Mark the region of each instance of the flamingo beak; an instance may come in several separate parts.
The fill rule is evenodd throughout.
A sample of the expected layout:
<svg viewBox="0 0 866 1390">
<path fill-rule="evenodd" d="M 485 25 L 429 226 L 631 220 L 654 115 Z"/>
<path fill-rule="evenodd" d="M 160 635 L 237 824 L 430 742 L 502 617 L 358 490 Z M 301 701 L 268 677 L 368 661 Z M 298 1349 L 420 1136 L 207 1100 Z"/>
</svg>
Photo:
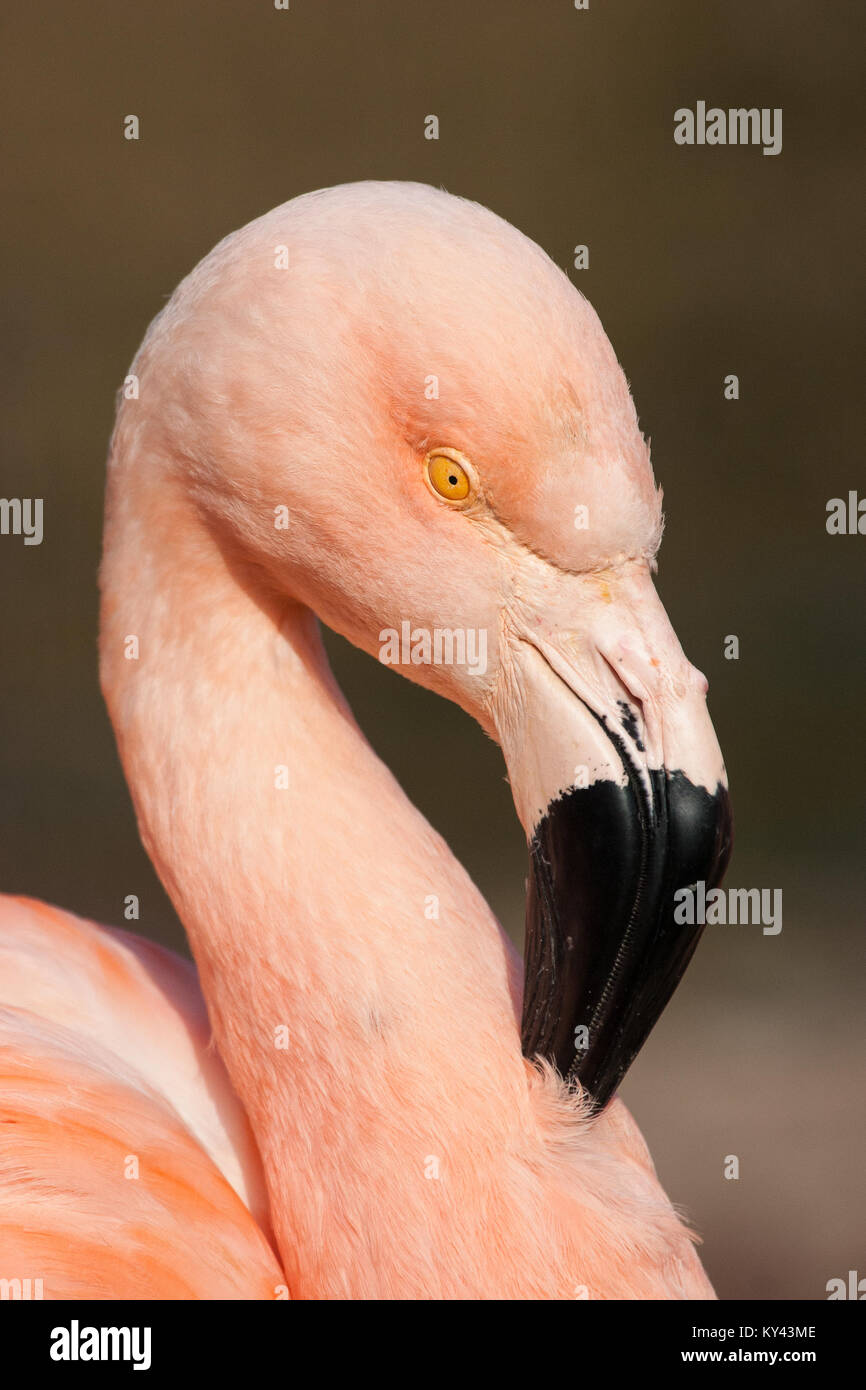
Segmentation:
<svg viewBox="0 0 866 1390">
<path fill-rule="evenodd" d="M 688 965 L 703 929 L 675 921 L 676 890 L 704 880 L 708 888 L 720 883 L 730 855 L 732 820 L 728 790 L 720 785 L 712 792 L 691 782 L 682 772 L 653 771 L 647 786 L 630 766 L 627 786 L 605 781 L 570 790 L 548 807 L 530 842 L 531 871 L 526 904 L 525 986 L 521 1038 L 525 1057 L 546 1056 L 567 1080 L 581 1083 L 599 1110 L 607 1104 L 664 1009 Z"/>
<path fill-rule="evenodd" d="M 721 883 L 732 845 L 732 815 L 721 756 L 705 705 L 706 682 L 685 660 L 651 583 L 651 600 L 642 585 L 643 608 L 632 599 L 621 614 L 604 612 L 601 624 L 592 623 L 592 605 L 584 606 L 580 634 L 525 635 L 512 646 L 512 676 L 519 684 L 518 715 L 505 720 L 501 737 L 516 803 L 528 835 L 530 865 L 526 907 L 525 975 L 521 1041 L 526 1058 L 546 1057 L 567 1082 L 587 1090 L 596 1109 L 606 1106 L 675 990 L 697 945 L 703 927 L 679 921 L 677 893 L 704 880 L 707 890 Z"/>
</svg>

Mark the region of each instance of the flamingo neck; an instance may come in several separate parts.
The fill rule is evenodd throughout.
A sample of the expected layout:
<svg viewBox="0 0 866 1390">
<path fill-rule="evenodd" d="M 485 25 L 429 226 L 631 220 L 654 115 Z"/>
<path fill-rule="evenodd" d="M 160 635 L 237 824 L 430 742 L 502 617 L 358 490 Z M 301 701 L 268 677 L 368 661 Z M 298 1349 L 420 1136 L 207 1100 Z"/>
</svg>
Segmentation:
<svg viewBox="0 0 866 1390">
<path fill-rule="evenodd" d="M 187 929 L 218 1048 L 252 1125 L 267 1182 L 274 1231 L 292 1296 L 365 1298 L 538 1297 L 660 1297 L 674 1284 L 708 1289 L 678 1220 L 659 1189 L 637 1130 L 618 1102 L 593 1121 L 550 1071 L 542 1075 L 521 1059 L 519 1039 L 520 966 L 478 890 L 365 742 L 331 676 L 313 614 L 301 603 L 270 597 L 260 576 L 243 572 L 142 450 L 143 443 L 110 471 L 102 581 L 101 672 L 144 843 Z"/>
<path fill-rule="evenodd" d="M 370 1294 L 379 1270 L 402 1270 L 402 1295 L 441 1296 L 476 1280 L 485 1245 L 472 1204 L 479 1172 L 495 1186 L 503 1155 L 534 1129 L 526 1065 L 519 1054 L 519 963 L 477 889 L 364 740 L 332 678 L 313 613 L 298 603 L 270 600 L 232 573 L 202 527 L 179 528 L 177 512 L 144 529 L 134 508 L 112 507 L 103 572 L 103 681 L 146 846 L 187 930 L 219 1048 L 256 1134 L 269 1189 L 274 1229 L 293 1293 Z M 423 1249 L 454 1251 L 451 1269 L 418 1257 Z M 137 657 L 128 658 L 130 635 L 137 638 Z M 161 541 L 171 518 L 172 546 Z"/>
</svg>

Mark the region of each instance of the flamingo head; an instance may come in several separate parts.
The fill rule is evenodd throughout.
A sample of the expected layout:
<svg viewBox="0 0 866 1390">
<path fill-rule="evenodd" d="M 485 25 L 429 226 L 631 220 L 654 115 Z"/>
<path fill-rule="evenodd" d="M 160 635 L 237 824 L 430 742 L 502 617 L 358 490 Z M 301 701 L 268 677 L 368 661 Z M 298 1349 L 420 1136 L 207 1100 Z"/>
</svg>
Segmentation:
<svg viewBox="0 0 866 1390">
<path fill-rule="evenodd" d="M 723 762 L 706 707 L 706 680 L 686 659 L 651 582 L 662 528 L 661 501 L 625 379 L 595 312 L 537 245 L 486 209 L 420 184 L 361 183 L 301 196 L 226 239 L 189 275 L 151 329 L 134 366 L 171 458 L 207 522 L 250 558 L 268 590 L 304 603 L 355 644 L 464 706 L 500 742 L 530 853 L 522 1039 L 525 1056 L 546 1058 L 602 1106 L 609 1100 L 683 974 L 701 929 L 677 922 L 677 890 L 720 882 L 730 853 L 731 815 Z"/>
</svg>

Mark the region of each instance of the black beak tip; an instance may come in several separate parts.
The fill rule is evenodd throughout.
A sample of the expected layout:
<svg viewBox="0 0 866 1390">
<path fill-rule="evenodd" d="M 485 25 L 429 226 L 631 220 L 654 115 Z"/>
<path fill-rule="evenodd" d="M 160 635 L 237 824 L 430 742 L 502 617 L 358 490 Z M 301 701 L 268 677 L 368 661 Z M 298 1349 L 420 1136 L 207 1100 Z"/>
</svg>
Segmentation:
<svg viewBox="0 0 866 1390">
<path fill-rule="evenodd" d="M 676 890 L 704 880 L 709 888 L 721 883 L 733 843 L 729 792 L 720 784 L 713 792 L 692 783 L 680 772 L 650 773 L 650 790 L 634 776 L 626 787 L 606 781 L 568 791 L 548 808 L 530 843 L 531 872 L 527 896 L 525 969 L 522 1044 L 525 1057 L 546 1057 L 569 1083 L 576 1082 L 589 1093 L 594 1109 L 601 1110 L 609 1102 L 680 980 L 699 940 L 702 927 L 680 925 L 674 916 Z"/>
</svg>

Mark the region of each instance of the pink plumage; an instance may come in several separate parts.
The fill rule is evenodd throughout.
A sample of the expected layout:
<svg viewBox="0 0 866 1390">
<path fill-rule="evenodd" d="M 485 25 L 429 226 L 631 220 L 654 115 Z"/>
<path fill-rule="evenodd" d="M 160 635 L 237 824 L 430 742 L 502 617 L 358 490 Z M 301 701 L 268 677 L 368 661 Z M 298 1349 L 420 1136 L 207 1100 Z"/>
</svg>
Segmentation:
<svg viewBox="0 0 866 1390">
<path fill-rule="evenodd" d="M 483 208 L 420 185 L 358 184 L 298 198 L 224 240 L 183 283 L 150 329 L 132 367 L 139 395 L 122 402 L 111 447 L 102 574 L 101 677 L 144 842 L 187 930 L 198 971 L 146 942 L 19 899 L 1 901 L 0 1001 L 3 1006 L 1 1128 L 12 1136 L 0 1159 L 0 1275 L 44 1274 L 46 1297 L 712 1298 L 689 1234 L 660 1188 L 639 1132 L 618 1099 L 596 1115 L 587 1092 L 520 1052 L 520 962 L 473 883 L 365 742 L 331 676 L 314 614 L 372 654 L 400 624 L 485 633 L 485 669 L 420 663 L 403 671 L 462 704 L 503 746 L 519 814 L 531 841 L 546 807 L 571 794 L 576 764 L 595 782 L 624 786 L 626 756 L 648 773 L 673 765 L 710 793 L 724 778 L 700 675 L 685 660 L 649 578 L 661 531 L 660 501 L 627 386 L 595 313 L 537 246 Z M 456 509 L 424 481 L 437 446 L 466 459 L 472 492 Z M 587 710 L 630 710 L 616 741 Z"/>
</svg>

